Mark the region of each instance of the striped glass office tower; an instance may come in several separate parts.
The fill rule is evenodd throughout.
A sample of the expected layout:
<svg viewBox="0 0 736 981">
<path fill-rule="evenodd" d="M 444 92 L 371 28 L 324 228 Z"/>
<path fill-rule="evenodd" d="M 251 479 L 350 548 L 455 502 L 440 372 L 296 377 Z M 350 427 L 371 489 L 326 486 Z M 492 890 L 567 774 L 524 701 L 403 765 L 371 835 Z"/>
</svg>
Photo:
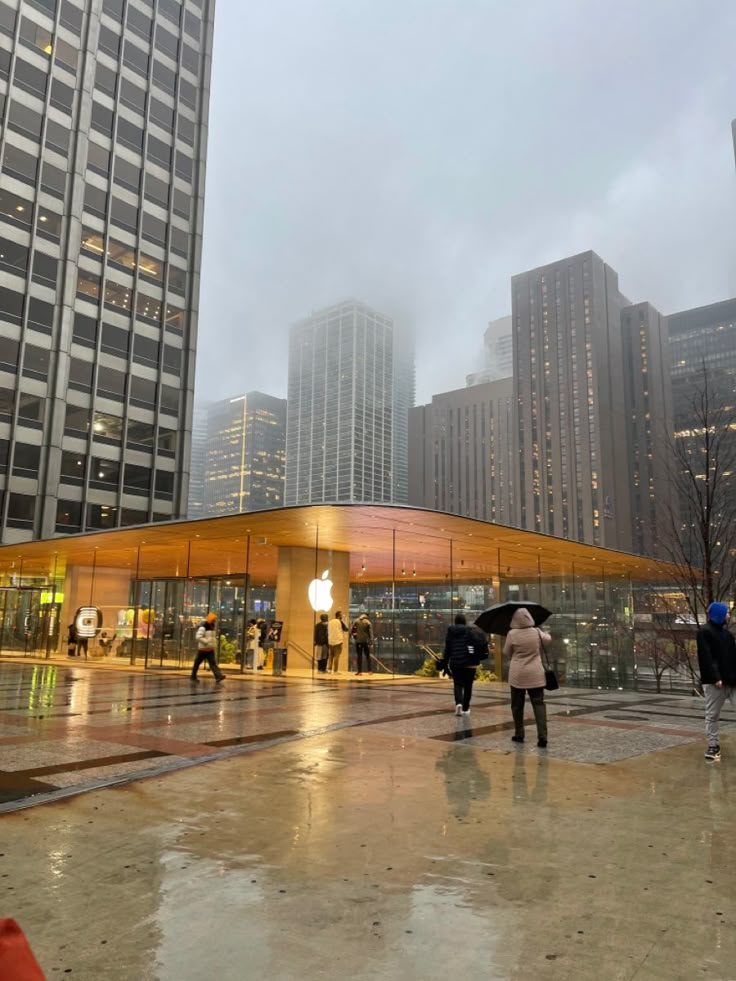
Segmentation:
<svg viewBox="0 0 736 981">
<path fill-rule="evenodd" d="M 408 414 L 414 402 L 413 352 L 407 340 L 396 338 L 393 320 L 361 303 L 349 301 L 318 312 L 293 326 L 290 337 L 287 421 L 285 504 L 290 505 L 335 502 L 406 502 L 408 493 L 407 444 Z"/>
<path fill-rule="evenodd" d="M 0 0 L 0 170 L 0 534 L 5 541 L 170 519 L 186 512 L 198 303 L 205 158 L 214 1 L 203 0 Z"/>
</svg>

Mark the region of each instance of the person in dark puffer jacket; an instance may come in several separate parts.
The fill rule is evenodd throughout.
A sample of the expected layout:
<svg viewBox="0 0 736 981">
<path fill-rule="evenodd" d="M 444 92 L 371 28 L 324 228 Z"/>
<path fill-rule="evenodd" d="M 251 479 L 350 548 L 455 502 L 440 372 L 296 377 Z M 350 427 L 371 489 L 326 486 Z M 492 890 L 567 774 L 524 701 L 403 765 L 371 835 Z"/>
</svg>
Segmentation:
<svg viewBox="0 0 736 981">
<path fill-rule="evenodd" d="M 727 699 L 736 708 L 736 641 L 728 629 L 730 610 L 725 603 L 715 602 L 708 605 L 708 621 L 697 632 L 697 652 L 702 684 L 704 689 L 706 733 L 708 743 L 705 758 L 710 761 L 718 761 L 721 757 L 719 734 L 720 713 Z"/>
<path fill-rule="evenodd" d="M 439 668 L 448 672 L 453 677 L 454 687 L 455 715 L 470 715 L 470 705 L 476 670 L 481 661 L 488 657 L 488 639 L 484 632 L 475 625 L 468 626 L 464 614 L 456 614 L 454 625 L 448 627 L 445 643 L 444 656 Z"/>
</svg>

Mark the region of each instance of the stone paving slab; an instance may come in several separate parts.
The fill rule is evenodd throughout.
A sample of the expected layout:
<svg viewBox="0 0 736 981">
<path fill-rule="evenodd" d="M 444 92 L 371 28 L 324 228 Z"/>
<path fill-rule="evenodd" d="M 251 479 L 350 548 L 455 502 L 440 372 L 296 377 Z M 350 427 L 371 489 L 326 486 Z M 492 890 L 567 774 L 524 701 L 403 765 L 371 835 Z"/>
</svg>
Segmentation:
<svg viewBox="0 0 736 981">
<path fill-rule="evenodd" d="M 365 684 L 347 675 L 337 679 L 274 680 L 255 676 L 230 680 L 219 688 L 207 677 L 195 688 L 182 676 L 86 670 L 73 665 L 43 668 L 0 661 L 0 698 L 6 709 L 0 713 L 0 810 L 70 790 L 190 764 L 204 758 L 250 751 L 285 740 L 300 741 L 306 746 L 319 733 L 340 731 L 361 742 L 367 735 L 452 745 L 465 743 L 481 751 L 509 752 L 512 725 L 507 686 L 477 685 L 470 717 L 457 718 L 453 711 L 451 682 L 445 679 L 391 684 Z M 589 763 L 610 763 L 701 739 L 703 700 L 645 693 L 569 689 L 547 694 L 550 741 L 547 758 Z M 527 703 L 527 741 L 522 752 L 537 754 L 532 709 Z"/>
</svg>

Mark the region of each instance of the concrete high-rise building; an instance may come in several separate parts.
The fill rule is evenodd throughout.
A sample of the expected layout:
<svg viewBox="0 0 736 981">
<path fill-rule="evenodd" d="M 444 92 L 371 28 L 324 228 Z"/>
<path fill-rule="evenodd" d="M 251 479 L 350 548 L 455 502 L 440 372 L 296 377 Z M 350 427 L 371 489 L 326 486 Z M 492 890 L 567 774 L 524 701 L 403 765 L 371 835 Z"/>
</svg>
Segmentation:
<svg viewBox="0 0 736 981">
<path fill-rule="evenodd" d="M 513 377 L 513 336 L 512 317 L 508 316 L 489 322 L 484 335 L 484 365 L 482 369 L 466 376 L 466 384 L 470 386 Z"/>
<path fill-rule="evenodd" d="M 4 0 L 0 5 L 0 105 L 3 109 L 0 156 L 0 535 L 6 541 L 180 517 L 186 511 L 198 304 L 205 161 L 214 0 L 158 0 L 157 4 L 116 0 Z"/>
<path fill-rule="evenodd" d="M 206 431 L 204 459 L 202 515 L 209 516 L 265 510 L 284 506 L 286 421 L 286 401 L 260 392 L 252 392 L 238 397 L 210 403 L 206 411 Z"/>
<path fill-rule="evenodd" d="M 631 549 L 631 538 L 626 415 L 624 397 L 621 312 L 630 303 L 619 291 L 617 273 L 591 251 L 512 277 L 516 461 L 514 483 L 519 509 L 517 520 L 522 528 L 614 548 Z"/>
<path fill-rule="evenodd" d="M 515 524 L 514 496 L 511 483 L 513 467 L 513 379 L 493 381 L 433 396 L 431 404 L 416 407 L 409 414 L 409 504 L 509 525 Z"/>
<path fill-rule="evenodd" d="M 736 118 L 732 122 L 732 136 L 734 149 L 734 153 L 735 165 L 736 163 Z"/>
<path fill-rule="evenodd" d="M 660 557 L 661 545 L 670 533 L 669 521 L 675 501 L 671 485 L 669 448 L 673 424 L 670 369 L 670 352 L 666 319 L 650 304 L 645 302 L 624 308 L 622 315 L 625 405 L 626 409 L 628 460 L 632 522 L 632 548 L 637 553 Z"/>
<path fill-rule="evenodd" d="M 406 504 L 409 496 L 409 415 L 416 402 L 416 381 L 414 335 L 408 330 L 398 330 L 394 326 L 393 343 L 393 396 L 392 415 L 393 443 L 392 451 L 393 455 L 392 471 L 393 477 L 392 499 L 394 503 Z"/>
<path fill-rule="evenodd" d="M 348 301 L 315 313 L 292 327 L 290 335 L 287 428 L 286 505 L 332 502 L 405 502 L 408 478 L 403 448 L 407 446 L 408 409 L 413 405 L 413 358 L 409 342 L 398 336 L 392 319 L 361 303 Z"/>
<path fill-rule="evenodd" d="M 192 519 L 204 516 L 205 475 L 207 466 L 207 431 L 210 402 L 195 403 L 193 414 L 191 445 L 191 457 L 187 517 Z"/>
</svg>

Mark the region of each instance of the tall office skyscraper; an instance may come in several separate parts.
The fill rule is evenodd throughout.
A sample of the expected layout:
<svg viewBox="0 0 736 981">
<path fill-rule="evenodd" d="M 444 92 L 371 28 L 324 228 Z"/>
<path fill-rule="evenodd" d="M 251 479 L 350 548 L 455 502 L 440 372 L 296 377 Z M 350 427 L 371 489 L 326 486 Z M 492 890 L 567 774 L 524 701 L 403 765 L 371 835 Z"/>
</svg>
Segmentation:
<svg viewBox="0 0 736 981">
<path fill-rule="evenodd" d="M 507 316 L 489 322 L 484 335 L 484 364 L 482 368 L 466 377 L 466 385 L 471 386 L 497 380 L 511 378 L 513 374 L 513 337 L 512 316 Z"/>
<path fill-rule="evenodd" d="M 645 302 L 624 308 L 622 315 L 625 405 L 632 522 L 632 548 L 637 553 L 661 557 L 661 546 L 671 531 L 669 521 L 675 501 L 670 480 L 670 443 L 673 425 L 670 368 L 670 352 L 666 319 L 650 304 Z"/>
<path fill-rule="evenodd" d="M 517 516 L 520 527 L 586 542 L 624 549 L 632 547 L 623 375 L 621 311 L 629 303 L 619 291 L 617 273 L 591 251 L 515 276 L 512 280 L 512 304 L 515 376 L 514 383 L 517 446 L 515 484 L 520 510 Z"/>
<path fill-rule="evenodd" d="M 180 517 L 186 510 L 198 303 L 205 159 L 214 0 L 158 0 L 157 5 L 137 0 L 1 0 L 0 5 L 0 106 L 3 111 L 0 193 L 0 481 L 0 534 L 6 541 Z"/>
<path fill-rule="evenodd" d="M 260 392 L 252 392 L 245 395 L 212 403 L 207 407 L 204 439 L 201 510 L 190 494 L 190 510 L 208 516 L 264 510 L 283 506 L 284 496 L 286 416 L 286 401 Z M 196 466 L 193 453 L 192 470 Z"/>
<path fill-rule="evenodd" d="M 392 502 L 406 494 L 408 482 L 405 459 L 398 460 L 407 444 L 408 409 L 413 403 L 413 362 L 408 345 L 397 340 L 393 320 L 361 303 L 349 301 L 318 312 L 293 326 L 290 336 L 287 429 L 286 505 L 328 502 Z M 402 403 L 397 406 L 397 389 L 401 389 Z"/>
<path fill-rule="evenodd" d="M 409 504 L 510 525 L 515 523 L 514 498 L 511 485 L 513 466 L 513 384 L 511 378 L 488 382 L 433 396 L 431 404 L 415 407 L 410 413 L 409 436 Z"/>
<path fill-rule="evenodd" d="M 207 439 L 208 413 L 211 402 L 203 402 L 194 404 L 191 444 L 191 454 L 187 517 L 191 519 L 204 516 L 205 482 L 205 477 L 207 465 Z"/>
</svg>

